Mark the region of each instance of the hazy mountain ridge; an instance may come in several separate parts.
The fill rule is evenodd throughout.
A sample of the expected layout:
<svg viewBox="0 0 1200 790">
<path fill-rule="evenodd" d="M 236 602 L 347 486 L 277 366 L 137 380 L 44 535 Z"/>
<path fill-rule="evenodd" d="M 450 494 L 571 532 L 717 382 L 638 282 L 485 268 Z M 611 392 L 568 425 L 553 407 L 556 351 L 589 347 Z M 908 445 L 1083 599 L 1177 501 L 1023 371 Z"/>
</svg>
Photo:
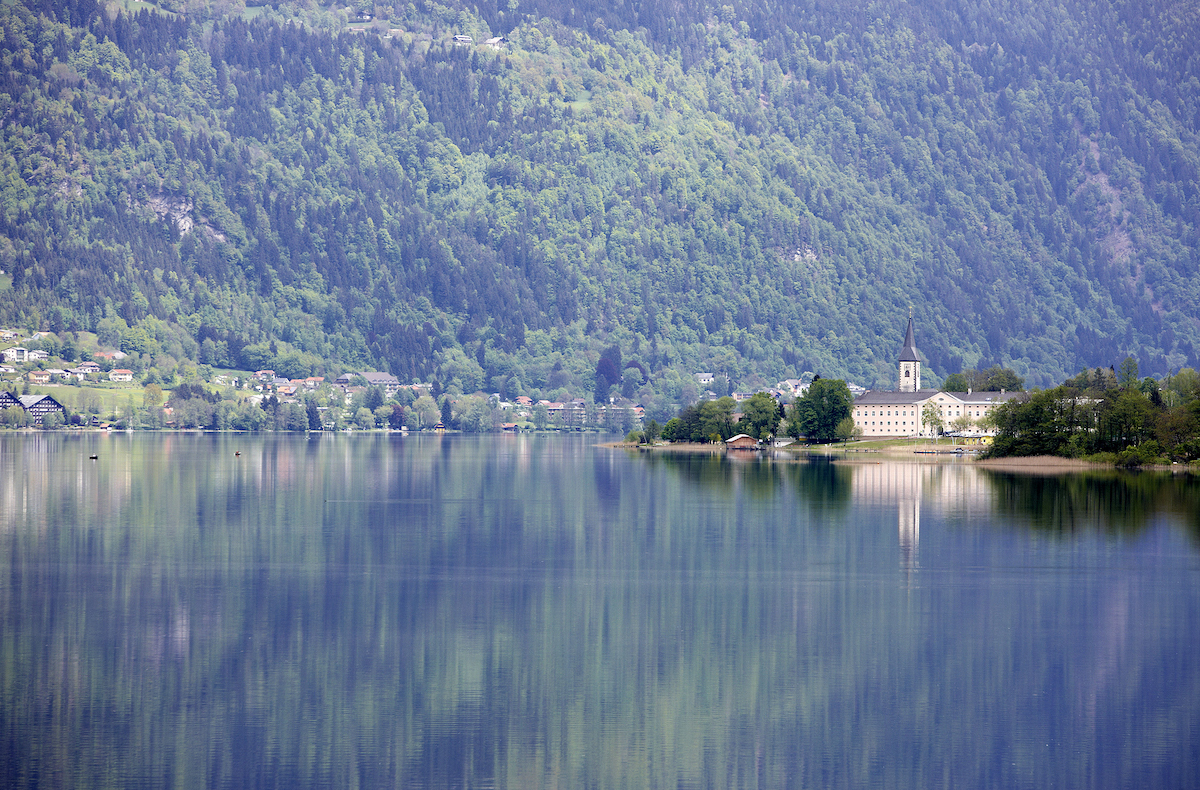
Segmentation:
<svg viewBox="0 0 1200 790">
<path fill-rule="evenodd" d="M 652 372 L 643 400 L 678 398 L 690 371 L 712 369 L 750 387 L 808 370 L 888 385 L 908 307 L 918 315 L 918 345 L 938 376 L 999 361 L 1042 385 L 1132 352 L 1149 374 L 1197 362 L 1198 326 L 1196 62 L 1179 43 L 1197 19 L 1183 6 L 1036 7 L 1015 2 L 968 9 L 881 4 L 870 9 L 665 6 L 642 9 L 639 31 L 622 30 L 624 5 L 575 23 L 551 2 L 509 12 L 421 5 L 353 36 L 290 23 L 286 6 L 251 22 L 119 15 L 82 4 L 65 9 L 5 7 L 1 264 L 13 277 L 0 320 L 82 330 L 148 353 L 168 349 L 218 365 L 274 365 L 300 372 L 340 364 L 371 365 L 464 388 L 589 389 L 599 350 L 613 342 Z M 504 51 L 447 43 L 460 30 L 509 34 Z"/>
</svg>

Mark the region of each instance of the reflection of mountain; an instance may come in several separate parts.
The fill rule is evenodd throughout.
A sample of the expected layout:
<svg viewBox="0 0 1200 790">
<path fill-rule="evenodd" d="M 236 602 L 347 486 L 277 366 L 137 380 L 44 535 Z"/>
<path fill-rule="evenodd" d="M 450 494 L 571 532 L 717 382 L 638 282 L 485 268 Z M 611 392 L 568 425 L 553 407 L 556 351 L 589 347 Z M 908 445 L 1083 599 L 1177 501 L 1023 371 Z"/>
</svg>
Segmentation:
<svg viewBox="0 0 1200 790">
<path fill-rule="evenodd" d="M 98 468 L 81 466 L 58 444 L 0 444 L 0 493 L 20 493 L 20 509 L 4 502 L 0 532 L 0 692 L 0 786 L 15 766 L 36 765 L 65 777 L 89 768 L 122 776 L 170 776 L 189 786 L 597 787 L 920 786 L 933 776 L 955 786 L 1017 786 L 1044 766 L 1012 744 L 1077 742 L 1082 732 L 1063 710 L 1096 712 L 1095 744 L 1056 783 L 1095 775 L 1105 745 L 1163 761 L 1195 732 L 1197 685 L 1174 685 L 1199 616 L 1191 598 L 1136 574 L 1149 556 L 1157 573 L 1169 560 L 1134 545 L 1129 563 L 1114 563 L 1106 546 L 1093 574 L 1089 552 L 1060 552 L 1069 573 L 1038 572 L 1014 584 L 1010 549 L 1053 543 L 985 527 L 956 546 L 938 517 L 964 514 L 995 525 L 993 482 L 972 467 L 768 462 L 727 466 L 715 458 L 671 459 L 591 449 L 584 439 L 529 437 L 142 437 L 104 446 Z M 896 524 L 912 565 L 924 526 L 923 569 L 937 567 L 938 583 L 897 591 L 890 537 Z M 97 475 L 123 478 L 121 501 L 97 508 Z M 1133 593 L 1125 610 L 1093 605 L 1109 588 Z M 1144 723 L 1163 720 L 1153 745 Z M 1080 613 L 1103 613 L 1082 632 Z M 1102 637 L 1117 625 L 1123 636 L 1111 645 Z"/>
</svg>

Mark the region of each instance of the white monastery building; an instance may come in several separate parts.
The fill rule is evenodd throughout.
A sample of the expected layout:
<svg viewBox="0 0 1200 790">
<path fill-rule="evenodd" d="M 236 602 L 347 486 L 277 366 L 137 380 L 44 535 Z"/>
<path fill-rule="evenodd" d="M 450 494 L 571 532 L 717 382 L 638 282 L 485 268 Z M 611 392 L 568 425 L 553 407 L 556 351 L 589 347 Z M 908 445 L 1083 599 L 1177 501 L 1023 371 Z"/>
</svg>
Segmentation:
<svg viewBox="0 0 1200 790">
<path fill-rule="evenodd" d="M 921 388 L 921 362 L 916 350 L 913 322 L 910 316 L 903 346 L 900 353 L 897 391 L 868 391 L 855 399 L 851 414 L 856 426 L 861 428 L 863 437 L 927 437 L 938 430 L 922 424 L 922 412 L 926 404 L 932 403 L 938 410 L 947 432 L 955 420 L 965 415 L 971 420 L 973 426 L 964 433 L 975 436 L 990 436 L 995 432 L 982 429 L 978 422 L 992 409 L 1010 400 L 1024 396 L 1023 392 L 947 392 Z"/>
</svg>

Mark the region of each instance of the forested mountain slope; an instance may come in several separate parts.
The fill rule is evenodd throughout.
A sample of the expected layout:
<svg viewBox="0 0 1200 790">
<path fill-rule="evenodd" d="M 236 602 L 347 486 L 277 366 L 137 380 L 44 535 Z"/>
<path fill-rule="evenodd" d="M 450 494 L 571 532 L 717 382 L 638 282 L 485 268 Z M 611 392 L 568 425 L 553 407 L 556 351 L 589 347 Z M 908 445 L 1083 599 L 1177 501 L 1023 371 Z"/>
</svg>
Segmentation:
<svg viewBox="0 0 1200 790">
<path fill-rule="evenodd" d="M 193 2 L 130 14 L 121 5 L 18 1 L 1 4 L 0 183 L 0 324 L 91 332 L 147 357 L 166 350 L 221 367 L 274 367 L 289 377 L 347 366 L 370 366 L 463 389 L 589 392 L 600 351 L 614 345 L 650 373 L 626 386 L 644 400 L 678 398 L 691 371 L 712 370 L 748 387 L 811 371 L 888 387 L 909 308 L 933 377 L 1003 363 L 1034 384 L 1054 384 L 1079 369 L 1136 356 L 1143 373 L 1162 374 L 1200 357 L 1200 140 L 1200 11 L 1184 2 L 750 2 L 603 3 L 584 13 L 558 1 L 362 8 L 376 17 L 351 32 L 344 10 L 256 7 L 232 18 Z M 501 33 L 509 39 L 500 50 L 478 43 Z"/>
</svg>

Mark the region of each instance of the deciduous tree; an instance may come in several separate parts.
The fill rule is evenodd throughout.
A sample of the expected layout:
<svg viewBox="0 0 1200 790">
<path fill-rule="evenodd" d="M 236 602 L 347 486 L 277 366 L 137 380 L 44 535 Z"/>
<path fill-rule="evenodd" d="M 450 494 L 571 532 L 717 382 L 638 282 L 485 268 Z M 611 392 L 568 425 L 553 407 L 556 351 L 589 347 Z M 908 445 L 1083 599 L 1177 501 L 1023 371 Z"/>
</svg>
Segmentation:
<svg viewBox="0 0 1200 790">
<path fill-rule="evenodd" d="M 852 414 L 853 399 L 844 380 L 816 379 L 809 386 L 805 394 L 794 403 L 787 433 L 795 438 L 804 438 L 810 443 L 828 443 L 836 440 L 838 425 Z"/>
<path fill-rule="evenodd" d="M 742 417 L 735 427 L 737 431 L 744 433 L 758 439 L 766 439 L 774 435 L 779 422 L 779 411 L 778 404 L 774 398 L 765 393 L 760 392 L 753 395 L 742 404 Z"/>
</svg>

